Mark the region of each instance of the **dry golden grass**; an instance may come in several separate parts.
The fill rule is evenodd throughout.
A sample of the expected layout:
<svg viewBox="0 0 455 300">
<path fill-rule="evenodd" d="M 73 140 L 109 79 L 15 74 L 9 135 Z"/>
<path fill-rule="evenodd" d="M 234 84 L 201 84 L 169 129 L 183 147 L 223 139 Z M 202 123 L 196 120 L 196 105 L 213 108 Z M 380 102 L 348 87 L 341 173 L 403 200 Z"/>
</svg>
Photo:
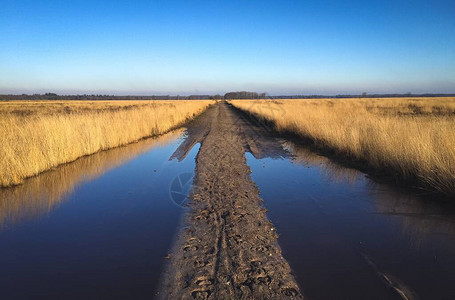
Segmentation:
<svg viewBox="0 0 455 300">
<path fill-rule="evenodd" d="M 242 100 L 230 101 L 234 106 L 274 123 L 277 130 L 283 132 L 291 132 L 312 140 L 319 146 L 332 149 L 340 154 L 356 160 L 365 161 L 370 167 L 380 170 L 393 171 L 405 180 L 417 180 L 426 185 L 453 196 L 455 195 L 455 98 L 398 98 L 376 99 L 327 99 L 281 100 Z"/>
<path fill-rule="evenodd" d="M 16 101 L 0 102 L 0 186 L 8 186 L 22 183 L 25 178 L 32 176 L 61 164 L 73 161 L 82 156 L 137 141 L 142 138 L 162 134 L 181 125 L 201 112 L 214 102 L 209 100 L 193 100 L 191 101 L 95 101 L 91 102 L 83 101 Z"/>
</svg>

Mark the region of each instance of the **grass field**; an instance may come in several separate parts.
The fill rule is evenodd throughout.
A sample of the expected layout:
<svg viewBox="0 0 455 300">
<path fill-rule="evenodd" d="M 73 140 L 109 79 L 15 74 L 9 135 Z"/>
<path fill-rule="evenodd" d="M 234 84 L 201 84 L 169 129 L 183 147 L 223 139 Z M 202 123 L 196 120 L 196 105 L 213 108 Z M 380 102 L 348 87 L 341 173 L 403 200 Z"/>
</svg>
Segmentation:
<svg viewBox="0 0 455 300">
<path fill-rule="evenodd" d="M 421 185 L 433 188 L 451 196 L 455 196 L 455 98 L 398 98 L 364 99 L 321 99 L 287 100 L 231 100 L 233 105 L 252 114 L 257 117 L 272 122 L 278 132 L 289 132 L 311 140 L 319 147 L 333 150 L 340 155 L 351 159 L 363 161 L 371 168 L 394 173 L 402 179 L 412 182 L 418 181 Z"/>
<path fill-rule="evenodd" d="M 82 156 L 137 141 L 142 138 L 162 134 L 181 125 L 201 112 L 214 102 L 210 100 L 194 100 L 190 101 L 14 101 L 0 102 L 0 187 L 5 187 L 22 183 L 24 179 L 50 169 L 61 164 L 73 161 Z"/>
</svg>

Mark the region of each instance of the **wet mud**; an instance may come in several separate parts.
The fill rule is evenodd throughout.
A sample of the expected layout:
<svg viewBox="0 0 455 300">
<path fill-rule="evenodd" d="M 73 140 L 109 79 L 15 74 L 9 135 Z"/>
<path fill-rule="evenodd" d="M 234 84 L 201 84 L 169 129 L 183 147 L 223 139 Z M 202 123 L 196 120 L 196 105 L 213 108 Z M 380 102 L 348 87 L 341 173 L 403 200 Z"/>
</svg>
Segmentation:
<svg viewBox="0 0 455 300">
<path fill-rule="evenodd" d="M 183 159 L 195 144 L 202 144 L 196 159 L 196 173 L 190 198 L 189 210 L 184 220 L 183 228 L 169 256 L 169 265 L 162 281 L 162 287 L 157 296 L 162 299 L 302 299 L 303 295 L 291 273 L 291 268 L 283 256 L 277 241 L 278 236 L 274 226 L 267 217 L 257 188 L 250 176 L 251 171 L 246 163 L 245 152 L 251 152 L 256 158 L 271 157 L 287 157 L 288 152 L 260 126 L 256 126 L 226 103 L 219 103 L 200 116 L 188 127 L 187 138 L 174 153 L 172 158 Z"/>
</svg>

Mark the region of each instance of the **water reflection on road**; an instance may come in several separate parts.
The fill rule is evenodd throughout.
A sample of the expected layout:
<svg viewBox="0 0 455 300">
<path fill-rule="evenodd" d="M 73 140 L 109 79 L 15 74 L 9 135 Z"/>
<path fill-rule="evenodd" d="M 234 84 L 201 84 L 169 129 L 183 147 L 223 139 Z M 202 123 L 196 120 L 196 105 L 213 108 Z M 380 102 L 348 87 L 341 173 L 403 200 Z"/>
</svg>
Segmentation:
<svg viewBox="0 0 455 300">
<path fill-rule="evenodd" d="M 171 246 L 183 209 L 172 202 L 169 195 L 169 186 L 173 179 L 182 173 L 189 174 L 194 172 L 196 154 L 198 147 L 192 150 L 184 161 L 168 160 L 181 142 L 182 131 L 176 131 L 157 138 L 148 139 L 134 144 L 105 151 L 85 157 L 30 179 L 18 187 L 0 190 L 0 294 L 2 299 L 87 299 L 150 298 L 155 292 L 166 256 Z"/>
<path fill-rule="evenodd" d="M 455 277 L 455 210 L 453 205 L 441 202 L 431 196 L 419 196 L 408 190 L 403 190 L 374 182 L 361 172 L 338 165 L 327 158 L 315 154 L 302 147 L 288 141 L 283 144 L 294 156 L 290 159 L 256 159 L 252 154 L 247 154 L 248 163 L 252 169 L 252 176 L 260 190 L 271 219 L 280 234 L 279 242 L 305 294 L 312 299 L 399 299 L 404 295 L 409 298 L 432 299 L 455 299 L 455 289 L 452 282 Z"/>
<path fill-rule="evenodd" d="M 192 176 L 195 166 L 194 158 L 199 149 L 197 137 L 182 144 L 182 131 L 85 157 L 30 179 L 18 187 L 0 190 L 0 299 L 21 299 L 150 298 L 155 293 L 167 254 L 172 245 L 183 209 L 174 202 L 183 203 L 185 199 L 169 199 L 172 192 L 179 194 L 180 189 L 170 191 L 170 184 Z M 248 163 L 253 171 L 252 176 L 259 188 L 270 218 L 280 234 L 279 243 L 305 294 L 311 299 L 400 299 L 404 295 L 409 298 L 432 299 L 455 299 L 455 289 L 452 284 L 455 277 L 455 210 L 453 205 L 441 202 L 431 196 L 419 196 L 411 191 L 376 183 L 359 171 L 341 166 L 288 141 L 283 144 L 290 154 L 274 146 L 266 137 L 244 133 L 250 137 L 246 147 L 252 154 L 247 154 Z"/>
</svg>

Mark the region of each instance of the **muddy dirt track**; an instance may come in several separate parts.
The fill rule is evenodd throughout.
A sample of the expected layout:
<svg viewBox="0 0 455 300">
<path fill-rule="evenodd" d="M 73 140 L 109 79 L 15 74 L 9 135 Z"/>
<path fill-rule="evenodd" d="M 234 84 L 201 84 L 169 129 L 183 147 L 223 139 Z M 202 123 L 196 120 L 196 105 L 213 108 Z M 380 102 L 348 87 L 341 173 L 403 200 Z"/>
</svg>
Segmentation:
<svg viewBox="0 0 455 300">
<path fill-rule="evenodd" d="M 175 244 L 158 298 L 169 299 L 297 299 L 304 298 L 291 273 L 290 266 L 283 257 L 277 241 L 277 233 L 272 223 L 268 220 L 257 188 L 250 176 L 251 171 L 246 163 L 245 152 L 250 151 L 257 159 L 264 156 L 273 157 L 288 155 L 276 141 L 268 136 L 267 131 L 259 126 L 255 126 L 226 103 L 219 103 L 192 122 L 188 129 L 188 136 L 172 157 L 182 160 L 195 144 L 202 143 L 196 160 L 197 164 L 190 204 L 190 209 L 184 220 L 184 227 Z"/>
</svg>

